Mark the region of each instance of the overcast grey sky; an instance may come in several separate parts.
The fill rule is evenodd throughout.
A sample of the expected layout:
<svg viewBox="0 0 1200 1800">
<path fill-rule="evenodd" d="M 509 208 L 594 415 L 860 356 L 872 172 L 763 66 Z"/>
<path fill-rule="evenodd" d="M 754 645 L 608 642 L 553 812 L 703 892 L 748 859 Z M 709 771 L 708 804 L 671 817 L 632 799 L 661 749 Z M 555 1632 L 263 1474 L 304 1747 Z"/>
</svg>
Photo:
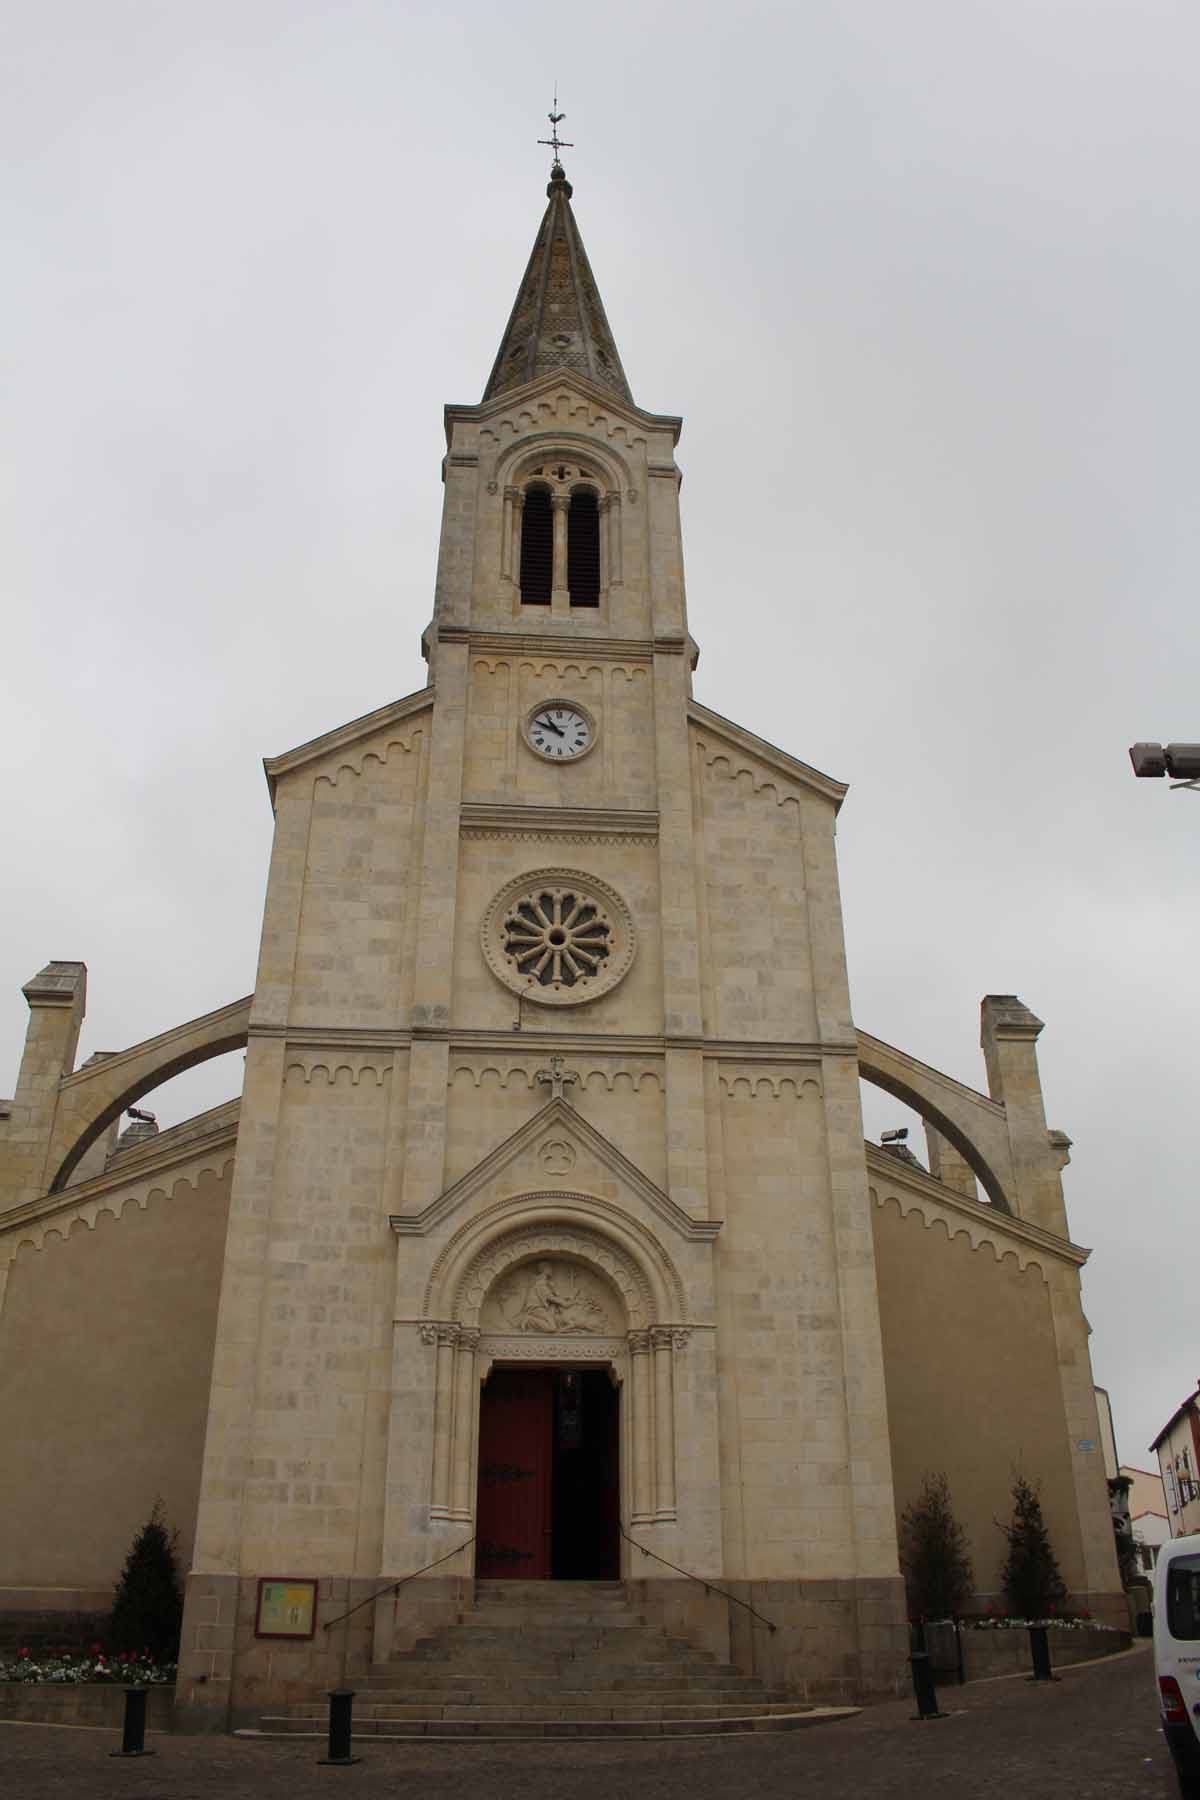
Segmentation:
<svg viewBox="0 0 1200 1800">
<path fill-rule="evenodd" d="M 1 134 L 6 188 L 4 554 L 10 595 L 0 647 L 7 869 L 0 936 L 0 1092 L 12 1092 L 27 1013 L 18 987 L 51 956 L 86 960 L 91 994 L 81 1054 L 119 1047 L 250 991 L 272 818 L 259 761 L 424 684 L 417 638 L 431 611 L 444 402 L 479 399 L 545 200 L 544 118 L 557 76 L 579 221 L 637 401 L 683 415 L 683 510 L 699 698 L 850 785 L 839 842 L 854 1005 L 859 1025 L 982 1088 L 977 1005 L 985 991 L 1016 992 L 1047 1022 L 1040 1049 L 1049 1120 L 1076 1140 L 1067 1197 L 1075 1240 L 1095 1248 L 1084 1279 L 1097 1379 L 1111 1388 L 1122 1457 L 1145 1465 L 1149 1439 L 1200 1376 L 1195 1318 L 1199 796 L 1132 779 L 1125 749 L 1135 738 L 1200 739 L 1195 627 L 1200 551 L 1196 486 L 1200 11 L 1160 0 L 800 0 L 796 4 L 420 5 L 381 0 L 18 0 L 6 10 Z M 227 1059 L 160 1093 L 168 1121 L 237 1090 L 241 1059 Z M 867 1105 L 871 1136 L 905 1115 L 881 1094 Z"/>
</svg>

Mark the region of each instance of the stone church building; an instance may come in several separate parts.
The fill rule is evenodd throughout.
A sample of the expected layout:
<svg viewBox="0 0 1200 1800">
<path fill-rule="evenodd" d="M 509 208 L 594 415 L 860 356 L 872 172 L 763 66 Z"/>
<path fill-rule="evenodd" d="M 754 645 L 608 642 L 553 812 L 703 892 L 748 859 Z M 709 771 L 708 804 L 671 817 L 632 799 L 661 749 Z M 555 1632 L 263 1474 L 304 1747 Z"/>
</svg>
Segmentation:
<svg viewBox="0 0 1200 1800">
<path fill-rule="evenodd" d="M 894 1693 L 908 1654 L 897 1520 L 929 1472 L 944 1470 L 972 1547 L 981 1605 L 997 1594 L 1013 1470 L 1036 1479 L 1072 1601 L 1123 1623 L 1074 1242 L 1061 1195 L 1068 1140 L 1046 1126 L 1035 1047 L 1042 1023 L 1013 995 L 983 1000 L 981 1092 L 868 1035 L 852 1018 L 834 844 L 844 786 L 694 697 L 675 455 L 682 420 L 642 410 L 631 393 L 556 162 L 535 244 L 480 403 L 447 406 L 444 509 L 425 688 L 266 762 L 276 822 L 254 994 L 129 1048 L 74 1064 L 87 987 L 83 962 L 52 961 L 26 984 L 30 1026 L 14 1097 L 0 1106 L 0 1616 L 102 1611 L 132 1537 L 161 1495 L 188 1572 L 178 1700 L 184 1720 L 218 1731 L 386 1666 L 469 1622 L 505 1581 L 524 1602 L 588 1593 L 782 1694 L 828 1699 Z M 125 1111 L 183 1068 L 244 1046 L 242 1097 L 161 1132 Z M 883 1087 L 927 1122 L 927 1163 L 863 1142 L 859 1078 Z M 263 1580 L 300 1597 L 282 1625 L 263 1609 Z"/>
</svg>

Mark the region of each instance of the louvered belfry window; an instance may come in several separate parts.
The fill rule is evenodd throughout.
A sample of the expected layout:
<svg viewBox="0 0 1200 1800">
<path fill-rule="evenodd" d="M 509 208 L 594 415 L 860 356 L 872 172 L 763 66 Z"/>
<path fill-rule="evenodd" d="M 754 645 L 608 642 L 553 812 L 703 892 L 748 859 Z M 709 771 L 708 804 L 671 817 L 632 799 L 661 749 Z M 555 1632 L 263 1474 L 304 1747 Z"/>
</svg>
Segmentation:
<svg viewBox="0 0 1200 1800">
<path fill-rule="evenodd" d="M 553 560 L 553 519 L 549 492 L 542 488 L 530 488 L 525 494 L 521 522 L 520 583 L 521 602 L 525 604 L 547 605 L 551 603 Z"/>
<path fill-rule="evenodd" d="M 571 606 L 598 606 L 600 593 L 600 545 L 598 503 L 594 493 L 580 490 L 571 495 L 568 519 L 568 584 Z"/>
</svg>

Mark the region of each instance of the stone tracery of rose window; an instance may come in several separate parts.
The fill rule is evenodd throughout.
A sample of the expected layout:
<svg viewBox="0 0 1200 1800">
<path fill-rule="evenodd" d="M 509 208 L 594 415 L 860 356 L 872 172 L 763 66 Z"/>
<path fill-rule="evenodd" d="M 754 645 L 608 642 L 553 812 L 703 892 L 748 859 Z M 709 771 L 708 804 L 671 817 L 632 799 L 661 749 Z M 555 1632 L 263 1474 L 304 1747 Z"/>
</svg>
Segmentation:
<svg viewBox="0 0 1200 1800">
<path fill-rule="evenodd" d="M 594 978 L 610 953 L 612 926 L 596 900 L 570 889 L 538 888 L 513 902 L 503 922 L 503 948 L 523 977 L 535 979 L 542 986 L 572 987 L 580 980 Z"/>
<path fill-rule="evenodd" d="M 495 895 L 482 920 L 481 946 L 491 970 L 506 987 L 541 1005 L 572 1006 L 609 992 L 626 975 L 635 953 L 636 935 L 629 907 L 617 891 L 589 872 L 566 868 L 549 868 L 516 877 Z"/>
</svg>

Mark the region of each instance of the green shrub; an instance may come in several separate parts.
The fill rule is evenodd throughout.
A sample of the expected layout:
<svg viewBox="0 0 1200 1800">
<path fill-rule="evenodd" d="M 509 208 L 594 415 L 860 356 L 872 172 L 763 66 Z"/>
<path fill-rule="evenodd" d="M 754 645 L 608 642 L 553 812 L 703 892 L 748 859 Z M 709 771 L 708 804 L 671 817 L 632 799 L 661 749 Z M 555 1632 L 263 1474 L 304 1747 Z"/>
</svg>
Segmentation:
<svg viewBox="0 0 1200 1800">
<path fill-rule="evenodd" d="M 1008 1553 L 1002 1575 L 1004 1593 L 1013 1612 L 1028 1619 L 1041 1619 L 1057 1611 L 1065 1600 L 1067 1591 L 1061 1575 L 1042 1514 L 1037 1485 L 1018 1472 L 1012 1490 L 1014 1508 L 1011 1523 L 999 1526 L 1008 1540 Z"/>
<path fill-rule="evenodd" d="M 900 1552 L 910 1615 L 913 1619 L 948 1619 L 962 1612 L 974 1586 L 974 1575 L 965 1532 L 953 1514 L 947 1478 L 943 1472 L 926 1474 L 919 1497 L 905 1509 L 901 1519 Z"/>
<path fill-rule="evenodd" d="M 161 1500 L 156 1500 L 152 1513 L 132 1543 L 116 1588 L 108 1634 L 110 1649 L 115 1652 L 148 1652 L 156 1662 L 170 1663 L 177 1660 L 182 1621 L 182 1601 L 176 1555 L 176 1535 L 167 1531 Z"/>
</svg>

